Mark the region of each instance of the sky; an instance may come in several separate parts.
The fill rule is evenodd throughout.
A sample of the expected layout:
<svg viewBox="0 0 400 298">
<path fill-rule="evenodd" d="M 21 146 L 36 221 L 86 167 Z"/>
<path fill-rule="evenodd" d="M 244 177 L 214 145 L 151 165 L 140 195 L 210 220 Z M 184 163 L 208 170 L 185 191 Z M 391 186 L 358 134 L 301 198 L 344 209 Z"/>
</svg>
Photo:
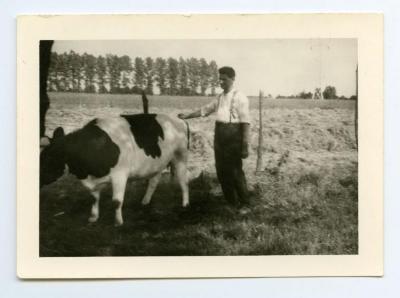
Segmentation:
<svg viewBox="0 0 400 298">
<path fill-rule="evenodd" d="M 85 52 L 96 56 L 101 55 L 112 54 L 120 56 L 127 55 L 134 59 L 136 57 L 191 58 L 205 58 L 208 62 L 214 59 L 219 67 L 230 66 L 236 70 L 236 87 L 247 95 L 257 95 L 261 89 L 265 94 L 278 95 L 294 95 L 303 91 L 312 93 L 318 86 L 322 90 L 329 85 L 336 87 L 338 97 L 342 95 L 348 97 L 356 93 L 357 39 L 245 39 L 223 40 L 129 40 L 85 41 L 55 41 L 52 51 L 59 53 L 74 51 L 81 54 Z"/>
</svg>

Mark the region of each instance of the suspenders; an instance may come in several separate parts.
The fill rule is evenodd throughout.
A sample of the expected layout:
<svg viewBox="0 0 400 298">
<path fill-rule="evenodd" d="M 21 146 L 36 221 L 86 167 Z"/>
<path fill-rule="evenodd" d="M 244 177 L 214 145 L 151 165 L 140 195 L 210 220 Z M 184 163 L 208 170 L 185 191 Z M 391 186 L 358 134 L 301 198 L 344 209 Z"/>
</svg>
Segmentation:
<svg viewBox="0 0 400 298">
<path fill-rule="evenodd" d="M 229 121 L 231 124 L 233 112 L 233 103 L 237 92 L 238 91 L 234 90 L 231 101 L 230 106 L 230 121 Z"/>
<path fill-rule="evenodd" d="M 235 97 L 237 93 L 237 90 L 234 90 L 233 93 L 230 104 L 229 113 L 229 122 L 230 124 L 232 120 L 233 110 L 233 104 Z M 220 100 L 223 93 L 221 93 L 218 97 L 218 110 L 220 106 Z"/>
</svg>

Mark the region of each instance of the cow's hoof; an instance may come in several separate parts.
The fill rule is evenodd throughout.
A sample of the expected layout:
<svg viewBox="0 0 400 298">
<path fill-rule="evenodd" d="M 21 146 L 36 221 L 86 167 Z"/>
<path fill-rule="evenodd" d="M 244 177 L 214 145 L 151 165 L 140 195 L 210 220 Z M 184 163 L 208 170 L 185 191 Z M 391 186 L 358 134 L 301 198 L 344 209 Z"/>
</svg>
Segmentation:
<svg viewBox="0 0 400 298">
<path fill-rule="evenodd" d="M 149 203 L 143 203 L 142 201 L 141 206 L 143 208 L 147 208 L 151 206 L 152 205 L 149 201 Z"/>
<path fill-rule="evenodd" d="M 88 218 L 88 222 L 90 223 L 94 223 L 97 222 L 98 218 L 98 216 L 91 216 Z"/>
<path fill-rule="evenodd" d="M 148 206 L 149 205 L 151 201 L 143 199 L 141 202 L 141 205 L 144 206 Z"/>
<path fill-rule="evenodd" d="M 114 223 L 114 227 L 121 227 L 123 225 L 123 221 L 116 220 Z"/>
</svg>

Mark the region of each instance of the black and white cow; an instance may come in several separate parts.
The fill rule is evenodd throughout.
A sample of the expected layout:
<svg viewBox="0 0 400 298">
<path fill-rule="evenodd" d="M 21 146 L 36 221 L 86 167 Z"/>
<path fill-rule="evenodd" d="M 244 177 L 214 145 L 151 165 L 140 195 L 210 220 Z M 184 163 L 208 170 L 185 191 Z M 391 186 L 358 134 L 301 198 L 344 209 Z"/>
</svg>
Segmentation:
<svg viewBox="0 0 400 298">
<path fill-rule="evenodd" d="M 181 187 L 183 200 L 182 204 L 184 208 L 189 204 L 187 162 L 188 155 L 189 129 L 186 123 L 182 120 L 159 114 L 138 114 L 136 115 L 122 115 L 118 117 L 94 119 L 79 130 L 66 135 L 61 127 L 55 130 L 49 146 L 43 149 L 40 155 L 40 187 L 53 182 L 63 175 L 66 168 L 79 179 L 91 192 L 95 199 L 88 222 L 96 222 L 99 216 L 99 206 L 100 190 L 104 184 L 111 183 L 113 191 L 113 202 L 115 206 L 115 226 L 123 225 L 122 208 L 126 185 L 128 178 L 139 179 L 150 179 L 142 204 L 149 204 L 160 178 L 162 171 L 170 164 Z"/>
</svg>

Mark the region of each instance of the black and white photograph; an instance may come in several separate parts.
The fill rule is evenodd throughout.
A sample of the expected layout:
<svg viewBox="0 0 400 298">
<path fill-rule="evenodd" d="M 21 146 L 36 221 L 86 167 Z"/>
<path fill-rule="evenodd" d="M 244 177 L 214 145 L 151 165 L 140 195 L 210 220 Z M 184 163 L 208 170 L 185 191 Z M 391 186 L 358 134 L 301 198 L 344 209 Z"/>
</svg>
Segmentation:
<svg viewBox="0 0 400 298">
<path fill-rule="evenodd" d="M 358 230 L 357 89 L 357 39 L 250 39 L 246 40 L 186 40 L 40 41 L 40 134 L 41 139 L 40 168 L 40 256 L 189 256 L 358 254 Z"/>
<path fill-rule="evenodd" d="M 380 274 L 381 180 L 379 149 L 380 133 L 368 128 L 379 122 L 379 99 L 382 82 L 380 70 L 379 16 L 331 16 L 191 16 L 142 16 L 121 17 L 87 16 L 37 18 L 25 17 L 20 19 L 19 101 L 20 115 L 32 114 L 31 119 L 21 115 L 19 139 L 26 141 L 19 148 L 19 171 L 33 175 L 19 195 L 19 230 L 20 268 L 27 268 L 28 277 L 206 277 L 287 275 L 357 275 Z M 136 24 L 144 24 L 135 34 L 119 30 Z M 34 94 L 30 111 L 25 104 L 28 89 Z M 249 23 L 269 31 L 254 34 Z M 365 24 L 364 29 L 349 31 L 353 23 Z M 271 24 L 286 24 L 279 30 L 272 30 Z M 66 29 L 69 25 L 82 28 L 82 32 Z M 41 263 L 45 273 L 35 275 Z M 98 23 L 100 27 L 91 34 L 91 26 Z M 76 269 L 56 270 L 68 265 Z M 28 202 L 27 188 L 33 190 Z M 128 267 L 130 261 L 141 266 Z M 360 258 L 369 259 L 371 263 L 363 263 Z M 301 19 L 303 25 L 294 30 Z"/>
</svg>

